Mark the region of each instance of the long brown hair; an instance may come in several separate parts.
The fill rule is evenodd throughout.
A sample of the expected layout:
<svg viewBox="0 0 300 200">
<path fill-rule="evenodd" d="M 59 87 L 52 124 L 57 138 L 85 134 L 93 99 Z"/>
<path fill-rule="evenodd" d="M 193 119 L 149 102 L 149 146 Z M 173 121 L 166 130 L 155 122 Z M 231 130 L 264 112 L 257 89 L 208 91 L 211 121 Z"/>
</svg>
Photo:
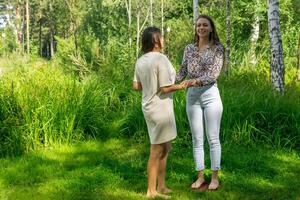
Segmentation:
<svg viewBox="0 0 300 200">
<path fill-rule="evenodd" d="M 207 15 L 202 14 L 201 16 L 200 14 L 196 21 L 195 26 L 195 32 L 194 41 L 198 46 L 199 41 L 199 37 L 197 33 L 197 21 L 201 18 L 207 19 L 210 23 L 212 30 L 212 31 L 209 36 L 209 42 L 213 45 L 219 44 L 220 42 L 215 25 L 212 19 L 212 18 Z"/>
</svg>

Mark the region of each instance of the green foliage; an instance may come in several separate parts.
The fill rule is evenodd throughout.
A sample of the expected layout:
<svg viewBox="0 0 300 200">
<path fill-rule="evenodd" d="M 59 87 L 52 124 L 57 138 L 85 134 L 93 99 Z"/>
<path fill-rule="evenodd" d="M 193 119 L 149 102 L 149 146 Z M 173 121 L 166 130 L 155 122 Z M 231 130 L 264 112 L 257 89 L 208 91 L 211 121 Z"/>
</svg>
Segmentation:
<svg viewBox="0 0 300 200">
<path fill-rule="evenodd" d="M 91 76 L 79 82 L 72 76 L 63 74 L 61 70 L 55 66 L 42 64 L 39 66 L 22 68 L 16 71 L 6 73 L 2 79 L 1 90 L 1 133 L 0 144 L 1 154 L 15 154 L 21 152 L 39 149 L 41 147 L 46 147 L 58 143 L 68 143 L 91 137 L 104 137 L 106 129 L 110 126 L 105 123 L 110 117 L 108 110 L 112 110 L 120 102 L 114 97 L 115 90 L 113 85 L 102 81 L 99 77 Z"/>
<path fill-rule="evenodd" d="M 17 47 L 16 38 L 14 37 L 16 37 L 12 28 L 7 28 L 3 30 L 5 31 L 0 31 L 0 56 L 11 53 L 17 50 L 18 45 Z"/>
<path fill-rule="evenodd" d="M 140 5 L 138 1 L 133 1 L 131 30 L 128 30 L 128 22 L 125 3 L 121 1 L 94 0 L 90 1 L 70 1 L 56 0 L 54 1 L 31 1 L 31 7 L 39 11 L 32 15 L 32 31 L 31 40 L 34 46 L 32 52 L 39 53 L 39 32 L 45 35 L 42 46 L 47 47 L 51 30 L 55 33 L 56 53 L 51 62 L 47 63 L 32 57 L 23 57 L 16 53 L 10 55 L 0 61 L 0 67 L 4 66 L 8 73 L 0 80 L 4 83 L 0 86 L 2 92 L 1 117 L 4 135 L 1 139 L 2 152 L 21 152 L 57 143 L 67 143 L 89 137 L 105 137 L 106 132 L 112 130 L 119 131 L 121 135 L 143 141 L 147 134 L 140 107 L 140 95 L 130 91 L 135 59 L 134 55 L 137 23 L 135 18 L 137 11 L 141 11 L 141 20 L 146 16 L 148 4 Z M 248 1 L 233 1 L 231 10 L 232 38 L 231 60 L 232 70 L 229 78 L 222 78 L 219 82 L 225 108 L 222 128 L 224 140 L 244 143 L 265 142 L 280 147 L 296 148 L 299 143 L 298 125 L 299 117 L 299 107 L 294 101 L 300 98 L 295 91 L 299 91 L 299 84 L 295 82 L 297 60 L 295 55 L 299 29 L 296 12 L 299 6 L 296 1 L 290 0 L 280 3 L 282 24 L 283 44 L 285 52 L 286 78 L 287 93 L 283 96 L 274 95 L 269 84 L 269 44 L 265 1 L 258 6 L 254 0 Z M 165 1 L 165 29 L 170 26 L 171 32 L 165 32 L 165 46 L 164 53 L 168 55 L 176 69 L 180 66 L 184 47 L 193 41 L 194 29 L 192 22 L 192 6 L 190 2 Z M 202 13 L 211 15 L 214 19 L 223 44 L 226 38 L 225 5 L 223 1 L 216 0 L 212 1 L 201 1 L 199 9 Z M 186 147 L 190 138 L 189 129 L 185 114 L 185 93 L 179 92 L 174 97 L 179 136 L 178 143 Z M 257 57 L 258 63 L 255 70 L 251 67 L 249 49 L 254 13 L 258 13 L 261 18 L 260 25 L 260 35 L 257 48 Z M 1 44 L 0 54 L 14 50 L 13 37 L 8 37 L 9 41 Z M 161 27 L 160 3 L 156 2 L 154 6 L 154 25 Z M 131 48 L 128 39 L 130 33 L 133 39 Z M 146 26 L 150 25 L 148 19 Z"/>
<path fill-rule="evenodd" d="M 277 148 L 286 148 L 299 150 L 300 138 L 300 127 L 298 122 L 300 121 L 300 108 L 298 103 L 300 98 L 299 93 L 300 85 L 295 83 L 295 71 L 288 73 L 287 83 L 289 86 L 285 95 L 275 94 L 268 80 L 269 72 L 263 68 L 259 70 L 252 69 L 248 67 L 244 67 L 233 71 L 229 78 L 223 77 L 218 82 L 223 102 L 224 109 L 223 113 L 221 131 L 222 141 L 232 143 L 230 142 L 248 145 L 255 143 L 265 143 Z M 137 99 L 142 97 L 131 95 L 134 101 L 130 101 L 128 108 L 129 113 L 126 113 L 126 120 L 122 127 L 126 134 L 136 138 L 136 133 L 142 136 L 147 134 L 146 124 L 141 121 L 142 113 Z M 191 139 L 190 132 L 185 109 L 185 93 L 179 92 L 175 94 L 174 102 L 175 108 L 175 114 L 177 121 L 178 139 L 176 142 L 184 146 L 188 145 Z"/>
</svg>

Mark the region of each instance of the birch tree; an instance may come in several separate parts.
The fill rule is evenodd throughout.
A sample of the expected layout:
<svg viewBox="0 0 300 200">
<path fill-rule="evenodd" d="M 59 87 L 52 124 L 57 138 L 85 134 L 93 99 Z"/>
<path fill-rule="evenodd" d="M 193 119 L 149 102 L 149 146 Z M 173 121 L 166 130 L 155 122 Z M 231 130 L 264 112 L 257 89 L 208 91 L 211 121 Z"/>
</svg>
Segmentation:
<svg viewBox="0 0 300 200">
<path fill-rule="evenodd" d="M 162 36 L 164 36 L 164 0 L 161 0 L 161 26 Z"/>
<path fill-rule="evenodd" d="M 52 58 L 54 55 L 54 24 L 53 20 L 54 22 L 53 17 L 53 6 L 51 0 L 49 4 L 49 6 L 51 15 L 50 24 L 49 22 L 49 27 L 50 33 L 49 31 L 50 37 L 50 57 Z"/>
<path fill-rule="evenodd" d="M 128 33 L 129 43 L 130 51 L 131 53 L 132 43 L 131 25 L 132 23 L 132 5 L 131 0 L 126 0 L 125 2 L 127 14 L 128 20 Z"/>
<path fill-rule="evenodd" d="M 137 7 L 137 24 L 136 28 L 137 26 L 136 33 L 136 58 L 138 58 L 139 48 L 140 36 L 141 32 L 143 29 L 148 19 L 149 13 L 149 9 L 148 7 L 146 15 L 142 24 L 140 25 L 141 18 L 141 14 L 142 6 L 140 3 L 141 2 L 138 2 Z"/>
<path fill-rule="evenodd" d="M 195 25 L 196 23 L 196 21 L 199 15 L 199 4 L 198 0 L 193 0 L 193 21 Z"/>
<path fill-rule="evenodd" d="M 252 25 L 251 43 L 250 54 L 250 63 L 254 65 L 256 65 L 257 61 L 256 54 L 256 49 L 258 38 L 259 38 L 260 18 L 259 10 L 260 0 L 256 0 L 256 4 L 254 16 L 254 23 Z"/>
<path fill-rule="evenodd" d="M 227 76 L 229 74 L 230 66 L 230 58 L 231 42 L 231 20 L 230 16 L 231 12 L 230 6 L 231 4 L 230 0 L 226 0 L 226 51 L 225 56 L 226 54 L 225 72 Z"/>
<path fill-rule="evenodd" d="M 284 62 L 283 51 L 281 35 L 280 29 L 279 4 L 279 0 L 268 0 L 268 20 L 269 34 L 270 40 L 271 62 L 271 66 L 270 71 L 271 77 L 271 81 L 274 89 L 282 93 L 284 93 Z"/>
<path fill-rule="evenodd" d="M 153 26 L 153 0 L 150 0 L 150 25 Z"/>
<path fill-rule="evenodd" d="M 29 0 L 26 0 L 25 4 L 26 16 L 26 44 L 27 54 L 31 53 L 30 52 L 30 44 L 29 37 L 30 39 L 29 34 L 30 34 L 29 31 L 30 18 L 29 15 Z"/>
<path fill-rule="evenodd" d="M 298 62 L 298 71 L 297 80 L 300 81 L 300 36 L 299 34 L 298 45 L 298 50 L 297 54 L 298 54 L 297 56 L 298 60 L 297 58 Z"/>
<path fill-rule="evenodd" d="M 64 1 L 67 6 L 69 10 L 71 24 L 70 25 L 70 31 L 73 35 L 74 39 L 74 44 L 77 51 L 78 48 L 78 34 L 79 20 L 80 16 L 79 12 L 80 12 L 78 7 L 77 0 L 64 0 Z"/>
</svg>

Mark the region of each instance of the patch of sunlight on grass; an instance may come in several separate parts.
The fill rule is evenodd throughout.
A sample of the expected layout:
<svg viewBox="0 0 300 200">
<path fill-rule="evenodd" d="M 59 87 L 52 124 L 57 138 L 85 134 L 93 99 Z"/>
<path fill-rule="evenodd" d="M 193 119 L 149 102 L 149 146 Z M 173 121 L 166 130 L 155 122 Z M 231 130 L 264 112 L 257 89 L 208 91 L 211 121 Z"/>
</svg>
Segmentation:
<svg viewBox="0 0 300 200">
<path fill-rule="evenodd" d="M 108 140 L 105 144 L 104 148 L 107 150 L 111 150 L 122 149 L 124 146 L 124 142 L 120 141 L 122 140 L 115 139 L 112 139 Z"/>
<path fill-rule="evenodd" d="M 0 198 L 1 200 L 8 199 L 6 198 L 8 195 L 9 191 L 7 190 L 2 182 L 2 180 L 0 180 Z"/>
<path fill-rule="evenodd" d="M 283 162 L 287 162 L 296 164 L 300 164 L 300 159 L 299 155 L 298 155 L 294 152 L 289 153 L 289 154 L 282 152 L 277 152 L 274 156 L 278 159 Z"/>
</svg>

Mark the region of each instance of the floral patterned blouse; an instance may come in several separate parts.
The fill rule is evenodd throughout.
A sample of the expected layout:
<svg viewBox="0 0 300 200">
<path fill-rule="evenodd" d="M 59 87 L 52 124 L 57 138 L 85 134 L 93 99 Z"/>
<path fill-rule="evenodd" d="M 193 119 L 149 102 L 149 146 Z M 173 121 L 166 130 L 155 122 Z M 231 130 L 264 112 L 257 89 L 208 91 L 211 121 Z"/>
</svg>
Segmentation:
<svg viewBox="0 0 300 200">
<path fill-rule="evenodd" d="M 197 44 L 191 44 L 187 45 L 184 51 L 183 60 L 179 71 L 176 77 L 176 81 L 182 81 L 186 76 L 190 79 L 196 79 L 196 83 L 201 86 L 211 84 L 216 82 L 218 78 L 223 64 L 224 58 L 224 48 L 220 43 L 213 47 L 208 47 L 202 50 L 199 50 Z"/>
</svg>

